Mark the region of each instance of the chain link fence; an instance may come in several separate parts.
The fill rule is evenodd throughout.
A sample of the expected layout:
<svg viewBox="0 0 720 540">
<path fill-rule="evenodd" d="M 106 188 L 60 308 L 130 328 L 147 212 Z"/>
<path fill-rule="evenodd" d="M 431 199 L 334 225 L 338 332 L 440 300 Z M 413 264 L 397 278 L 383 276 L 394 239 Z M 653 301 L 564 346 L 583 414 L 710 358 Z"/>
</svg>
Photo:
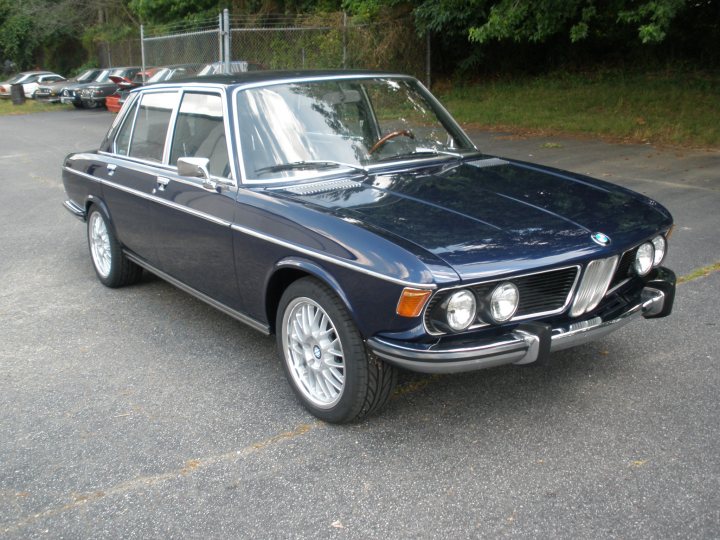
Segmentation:
<svg viewBox="0 0 720 540">
<path fill-rule="evenodd" d="M 139 38 L 108 43 L 104 42 L 97 44 L 97 50 L 98 66 L 102 68 L 140 65 L 142 60 L 141 45 Z"/>
<path fill-rule="evenodd" d="M 371 69 L 407 73 L 429 82 L 429 41 L 417 34 L 411 15 L 392 17 L 374 23 L 356 23 L 342 12 L 319 15 L 286 17 L 260 16 L 231 17 L 225 12 L 219 18 L 147 31 L 141 28 L 141 39 L 134 40 L 132 46 L 124 42 L 101 45 L 98 55 L 102 66 L 135 65 L 154 66 L 220 63 L 226 60 L 244 66 L 239 69 Z"/>
<path fill-rule="evenodd" d="M 198 22 L 192 24 L 159 29 L 145 33 L 144 28 L 141 32 L 144 55 L 144 62 L 140 62 L 147 67 L 183 64 L 206 64 L 219 61 L 222 55 L 222 40 L 221 19 L 217 19 Z"/>
</svg>

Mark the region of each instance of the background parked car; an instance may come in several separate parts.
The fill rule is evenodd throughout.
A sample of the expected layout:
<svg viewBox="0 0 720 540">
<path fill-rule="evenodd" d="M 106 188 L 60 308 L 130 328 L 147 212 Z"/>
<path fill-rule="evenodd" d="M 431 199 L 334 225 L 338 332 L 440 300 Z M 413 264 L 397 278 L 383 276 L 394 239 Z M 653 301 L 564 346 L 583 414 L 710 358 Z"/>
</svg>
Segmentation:
<svg viewBox="0 0 720 540">
<path fill-rule="evenodd" d="M 258 63 L 245 61 L 231 61 L 229 64 L 229 73 L 238 73 L 252 71 L 260 71 L 266 69 L 263 65 Z M 197 74 L 200 77 L 222 74 L 224 73 L 224 62 L 214 62 L 205 65 Z"/>
<path fill-rule="evenodd" d="M 145 84 L 150 84 L 169 81 L 196 75 L 203 66 L 200 64 L 182 64 L 150 69 L 146 71 L 146 80 Z M 142 79 L 139 83 L 137 80 L 141 73 L 139 73 L 132 82 L 122 82 L 118 84 L 119 88 L 114 94 L 106 98 L 105 105 L 108 111 L 117 113 L 122 107 L 130 91 L 134 88 L 142 86 Z"/>
<path fill-rule="evenodd" d="M 131 78 L 141 69 L 137 67 L 121 67 L 119 68 L 110 68 L 102 70 L 100 74 L 92 81 L 71 85 L 63 89 L 60 97 L 61 103 L 72 103 L 76 108 L 84 108 L 80 93 L 85 89 L 91 86 L 101 85 L 110 82 L 110 88 L 114 90 L 105 95 L 110 95 L 117 87 L 116 83 L 112 83 L 108 77 L 115 76 Z"/>
<path fill-rule="evenodd" d="M 111 75 L 109 79 L 117 84 L 117 89 L 113 94 L 106 97 L 105 102 L 105 107 L 111 112 L 117 113 L 122 106 L 119 99 L 133 89 L 142 86 L 146 80 L 158 71 L 158 68 L 149 68 L 144 71 L 140 71 L 131 79 Z"/>
<path fill-rule="evenodd" d="M 22 84 L 24 93 L 27 98 L 31 98 L 38 86 L 38 83 L 60 81 L 65 80 L 64 76 L 48 71 L 35 71 L 21 72 L 14 77 L 0 84 L 0 98 L 10 98 L 11 84 Z"/>
<path fill-rule="evenodd" d="M 63 90 L 71 85 L 78 83 L 85 83 L 94 81 L 100 74 L 103 70 L 99 68 L 92 68 L 84 71 L 77 76 L 69 79 L 48 83 L 39 83 L 33 97 L 37 100 L 52 103 L 59 102 Z"/>
<path fill-rule="evenodd" d="M 83 87 L 78 93 L 82 108 L 95 108 L 104 106 L 106 98 L 116 92 L 118 88 L 118 80 L 122 80 L 131 81 L 140 71 L 141 67 L 125 67 L 114 69 L 105 80 L 95 82 Z"/>
</svg>

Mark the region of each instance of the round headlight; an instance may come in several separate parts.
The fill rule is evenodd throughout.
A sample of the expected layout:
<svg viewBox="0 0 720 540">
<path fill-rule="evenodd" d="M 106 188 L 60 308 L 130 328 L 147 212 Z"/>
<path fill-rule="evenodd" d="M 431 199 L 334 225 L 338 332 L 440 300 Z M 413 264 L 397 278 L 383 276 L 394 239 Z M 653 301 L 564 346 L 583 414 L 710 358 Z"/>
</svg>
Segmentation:
<svg viewBox="0 0 720 540">
<path fill-rule="evenodd" d="M 661 263 L 664 258 L 666 250 L 666 242 L 665 238 L 661 234 L 652 240 L 652 242 L 654 249 L 654 255 L 653 266 L 657 266 Z"/>
<path fill-rule="evenodd" d="M 636 272 L 641 276 L 646 275 L 652 268 L 655 255 L 653 244 L 649 242 L 646 242 L 639 247 L 636 255 L 636 259 L 634 264 Z"/>
<path fill-rule="evenodd" d="M 490 298 L 489 309 L 489 316 L 496 322 L 503 322 L 509 320 L 515 313 L 518 307 L 519 301 L 519 291 L 513 283 L 505 282 L 498 285 L 493 291 Z"/>
<path fill-rule="evenodd" d="M 449 299 L 447 304 L 446 311 L 447 323 L 453 330 L 458 331 L 464 330 L 475 320 L 476 314 L 476 303 L 475 296 L 470 292 L 466 290 L 461 290 L 452 294 Z"/>
</svg>

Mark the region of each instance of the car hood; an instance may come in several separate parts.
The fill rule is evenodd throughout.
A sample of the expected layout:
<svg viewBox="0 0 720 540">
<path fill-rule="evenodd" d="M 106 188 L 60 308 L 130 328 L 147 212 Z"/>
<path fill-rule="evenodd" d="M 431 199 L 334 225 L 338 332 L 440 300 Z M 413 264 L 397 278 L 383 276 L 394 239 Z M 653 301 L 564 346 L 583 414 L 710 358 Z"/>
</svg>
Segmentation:
<svg viewBox="0 0 720 540">
<path fill-rule="evenodd" d="M 70 86 L 78 82 L 72 79 L 67 79 L 67 80 L 48 82 L 39 84 L 39 88 L 46 88 L 55 89 Z"/>
<path fill-rule="evenodd" d="M 111 81 L 106 81 L 108 82 L 98 83 L 93 83 L 83 87 L 87 88 L 103 90 L 113 88 L 117 88 L 117 84 Z"/>
<path fill-rule="evenodd" d="M 327 182 L 328 190 L 293 189 L 284 193 L 299 202 L 321 208 L 388 237 L 399 237 L 420 247 L 446 262 L 465 280 L 544 267 L 576 263 L 591 256 L 607 256 L 624 251 L 671 225 L 672 217 L 661 205 L 644 196 L 609 183 L 541 166 L 489 157 L 484 157 L 449 166 L 444 165 L 407 172 L 372 175 L 362 182 Z M 610 238 L 610 244 L 602 247 L 591 238 L 594 232 L 601 232 Z"/>
</svg>

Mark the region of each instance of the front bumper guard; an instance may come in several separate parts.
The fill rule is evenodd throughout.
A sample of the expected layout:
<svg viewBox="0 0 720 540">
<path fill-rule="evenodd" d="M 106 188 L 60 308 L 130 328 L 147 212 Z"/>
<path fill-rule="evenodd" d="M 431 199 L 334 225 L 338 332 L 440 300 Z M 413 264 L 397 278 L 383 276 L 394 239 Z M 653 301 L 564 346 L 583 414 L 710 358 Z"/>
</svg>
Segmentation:
<svg viewBox="0 0 720 540">
<path fill-rule="evenodd" d="M 522 324 L 505 336 L 473 342 L 472 346 L 444 348 L 412 343 L 400 343 L 378 337 L 368 339 L 368 346 L 374 354 L 391 364 L 412 371 L 437 374 L 467 372 L 507 364 L 525 365 L 546 359 L 550 352 L 566 349 L 601 338 L 641 316 L 650 318 L 667 315 L 672 307 L 674 296 L 674 275 L 671 283 L 659 282 L 657 287 L 647 286 L 643 289 L 639 301 L 621 314 L 610 320 L 604 320 L 600 317 L 552 328 L 548 325 L 539 323 Z"/>
</svg>

